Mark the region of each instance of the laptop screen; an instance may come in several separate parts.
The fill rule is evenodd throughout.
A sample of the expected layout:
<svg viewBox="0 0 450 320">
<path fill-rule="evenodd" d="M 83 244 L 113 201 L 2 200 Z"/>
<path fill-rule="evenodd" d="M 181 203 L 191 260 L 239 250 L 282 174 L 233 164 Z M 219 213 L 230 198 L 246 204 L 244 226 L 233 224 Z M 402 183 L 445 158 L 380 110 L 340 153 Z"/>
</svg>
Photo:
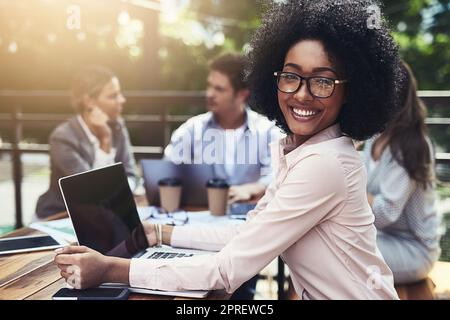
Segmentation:
<svg viewBox="0 0 450 320">
<path fill-rule="evenodd" d="M 160 205 L 159 190 L 158 181 L 165 178 L 179 178 L 182 182 L 182 187 L 181 206 L 207 206 L 208 204 L 206 187 L 205 187 L 207 180 L 221 176 L 216 176 L 212 165 L 200 164 L 180 164 L 178 165 L 166 160 L 146 159 L 141 161 L 144 176 L 147 199 L 151 205 Z"/>
<path fill-rule="evenodd" d="M 148 244 L 142 224 L 139 218 L 133 196 L 128 184 L 127 178 L 122 163 L 60 179 L 61 190 L 80 245 L 84 245 L 106 255 L 129 258 L 147 248 Z"/>
</svg>

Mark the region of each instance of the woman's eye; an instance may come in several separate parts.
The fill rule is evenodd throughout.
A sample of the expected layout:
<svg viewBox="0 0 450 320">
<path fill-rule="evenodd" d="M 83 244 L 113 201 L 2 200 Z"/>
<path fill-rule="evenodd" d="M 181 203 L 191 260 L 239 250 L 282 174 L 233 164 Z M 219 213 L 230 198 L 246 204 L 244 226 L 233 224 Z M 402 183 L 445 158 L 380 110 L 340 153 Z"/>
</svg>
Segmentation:
<svg viewBox="0 0 450 320">
<path fill-rule="evenodd" d="M 316 78 L 315 80 L 316 84 L 324 87 L 329 86 L 333 85 L 332 84 L 332 80 L 324 78 Z"/>
<path fill-rule="evenodd" d="M 295 81 L 299 79 L 296 76 L 288 74 L 286 74 L 282 76 L 283 80 L 290 81 Z"/>
</svg>

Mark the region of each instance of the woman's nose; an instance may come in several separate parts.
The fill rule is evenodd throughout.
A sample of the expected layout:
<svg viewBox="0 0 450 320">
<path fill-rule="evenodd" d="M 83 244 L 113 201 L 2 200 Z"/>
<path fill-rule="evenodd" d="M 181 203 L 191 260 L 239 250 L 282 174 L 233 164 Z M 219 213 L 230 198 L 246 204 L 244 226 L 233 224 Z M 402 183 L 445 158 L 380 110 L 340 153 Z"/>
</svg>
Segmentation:
<svg viewBox="0 0 450 320">
<path fill-rule="evenodd" d="M 294 98 L 299 101 L 308 101 L 313 100 L 313 96 L 310 94 L 306 81 L 302 81 L 300 87 L 294 95 Z"/>
</svg>

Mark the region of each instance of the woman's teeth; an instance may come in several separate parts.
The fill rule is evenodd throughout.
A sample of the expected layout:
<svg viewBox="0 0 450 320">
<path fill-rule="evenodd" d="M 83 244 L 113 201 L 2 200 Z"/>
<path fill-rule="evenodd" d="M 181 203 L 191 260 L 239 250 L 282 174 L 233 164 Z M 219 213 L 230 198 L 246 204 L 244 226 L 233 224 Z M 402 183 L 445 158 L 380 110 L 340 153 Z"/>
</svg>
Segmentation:
<svg viewBox="0 0 450 320">
<path fill-rule="evenodd" d="M 297 115 L 303 117 L 308 117 L 313 116 L 319 113 L 316 111 L 308 110 L 297 108 L 292 108 L 293 112 Z"/>
</svg>

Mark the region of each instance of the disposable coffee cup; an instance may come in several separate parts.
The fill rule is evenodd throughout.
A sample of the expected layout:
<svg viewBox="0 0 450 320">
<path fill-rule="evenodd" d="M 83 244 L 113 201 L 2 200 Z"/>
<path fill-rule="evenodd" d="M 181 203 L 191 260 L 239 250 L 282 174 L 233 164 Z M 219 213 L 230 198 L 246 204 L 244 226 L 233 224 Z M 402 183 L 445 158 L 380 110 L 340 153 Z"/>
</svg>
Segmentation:
<svg viewBox="0 0 450 320">
<path fill-rule="evenodd" d="M 182 187 L 182 183 L 181 179 L 175 178 L 165 178 L 158 181 L 160 198 L 160 204 L 162 208 L 168 212 L 173 212 L 180 208 L 180 204 Z"/>
<path fill-rule="evenodd" d="M 206 185 L 208 198 L 208 204 L 210 213 L 215 216 L 224 216 L 227 212 L 227 205 L 228 199 L 229 185 L 226 180 L 222 179 L 212 179 L 207 181 Z"/>
</svg>

